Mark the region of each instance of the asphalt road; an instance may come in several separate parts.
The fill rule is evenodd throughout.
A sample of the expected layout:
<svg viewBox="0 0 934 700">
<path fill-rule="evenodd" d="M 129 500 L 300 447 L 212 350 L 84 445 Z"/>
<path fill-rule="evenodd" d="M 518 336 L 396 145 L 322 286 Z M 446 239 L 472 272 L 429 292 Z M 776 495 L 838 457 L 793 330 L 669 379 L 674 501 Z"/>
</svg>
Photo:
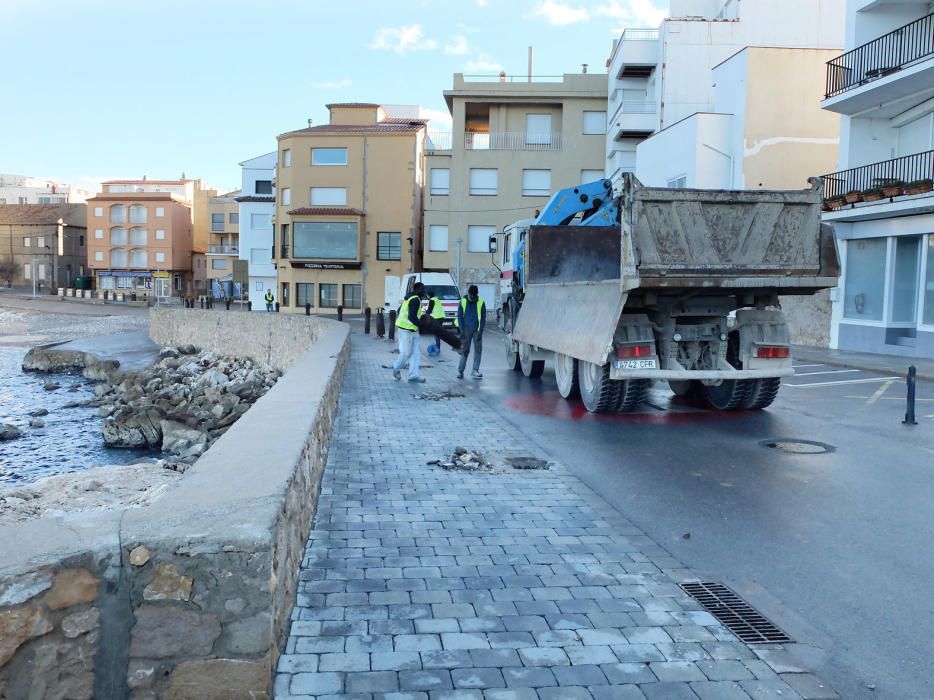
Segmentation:
<svg viewBox="0 0 934 700">
<path fill-rule="evenodd" d="M 541 380 L 531 380 L 505 369 L 499 334 L 487 333 L 482 381 L 463 381 L 464 388 L 482 398 L 491 409 L 491 419 L 509 421 L 535 440 L 547 455 L 560 461 L 705 580 L 728 584 L 794 638 L 793 654 L 846 698 L 934 698 L 934 601 L 931 596 L 934 566 L 934 390 L 920 386 L 917 426 L 903 426 L 905 380 L 859 371 L 799 362 L 798 375 L 786 380 L 773 407 L 762 412 L 720 413 L 675 403 L 665 384 L 657 384 L 637 414 L 605 417 L 588 415 L 580 404 L 564 402 L 557 393 L 550 365 Z M 833 451 L 816 454 L 787 452 L 762 445 L 780 438 L 825 442 Z"/>
</svg>

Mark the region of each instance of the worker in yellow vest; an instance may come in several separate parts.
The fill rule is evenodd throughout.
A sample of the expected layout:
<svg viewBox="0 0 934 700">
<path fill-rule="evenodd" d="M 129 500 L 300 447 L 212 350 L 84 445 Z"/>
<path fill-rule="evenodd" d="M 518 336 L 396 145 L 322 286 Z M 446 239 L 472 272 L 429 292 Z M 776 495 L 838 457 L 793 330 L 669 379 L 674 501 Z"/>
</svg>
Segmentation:
<svg viewBox="0 0 934 700">
<path fill-rule="evenodd" d="M 443 323 L 445 317 L 445 313 L 441 301 L 433 291 L 429 297 L 427 312 L 429 317 L 439 324 Z M 441 336 L 436 333 L 435 338 L 434 347 L 439 354 L 441 347 Z"/>
<path fill-rule="evenodd" d="M 420 282 L 416 282 L 413 286 L 411 295 L 403 302 L 396 321 L 397 333 L 399 337 L 399 356 L 392 366 L 383 365 L 393 370 L 393 375 L 397 380 L 401 378 L 401 369 L 409 362 L 409 382 L 424 383 L 425 379 L 419 376 L 420 346 L 419 328 L 423 313 L 421 305 L 421 300 L 424 293 L 424 285 Z"/>
<path fill-rule="evenodd" d="M 469 285 L 468 294 L 460 300 L 456 321 L 461 337 L 461 357 L 457 377 L 462 380 L 470 352 L 471 341 L 473 343 L 475 352 L 473 362 L 472 378 L 479 379 L 483 376 L 480 370 L 480 366 L 482 351 L 482 334 L 485 327 L 485 305 L 483 299 L 479 297 L 477 285 Z"/>
</svg>

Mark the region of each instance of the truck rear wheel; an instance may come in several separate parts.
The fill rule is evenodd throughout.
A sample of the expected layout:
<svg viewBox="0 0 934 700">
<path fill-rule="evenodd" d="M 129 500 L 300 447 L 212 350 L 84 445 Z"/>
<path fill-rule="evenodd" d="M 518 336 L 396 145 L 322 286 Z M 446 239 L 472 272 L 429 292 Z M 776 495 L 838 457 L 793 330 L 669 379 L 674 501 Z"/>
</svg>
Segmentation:
<svg viewBox="0 0 934 700">
<path fill-rule="evenodd" d="M 620 403 L 621 382 L 611 380 L 609 376 L 610 370 L 609 364 L 600 366 L 586 361 L 578 361 L 578 374 L 580 395 L 585 407 L 590 413 L 605 413 L 615 411 Z"/>
<path fill-rule="evenodd" d="M 619 400 L 616 410 L 619 412 L 627 412 L 632 410 L 644 401 L 649 387 L 652 381 L 648 379 L 630 379 L 615 382 L 620 385 L 619 396 Z"/>
<path fill-rule="evenodd" d="M 512 338 L 513 322 L 512 317 L 507 313 L 505 316 L 503 324 L 505 340 L 506 360 L 507 368 L 514 371 L 518 371 L 521 369 L 517 344 Z"/>
<path fill-rule="evenodd" d="M 703 386 L 703 398 L 710 407 L 719 410 L 737 410 L 745 408 L 753 387 L 754 380 L 723 380 L 718 386 Z"/>
<path fill-rule="evenodd" d="M 742 408 L 753 410 L 757 410 L 765 408 L 772 404 L 778 393 L 781 381 L 780 378 L 767 378 L 752 380 L 752 386 L 746 402 Z"/>
<path fill-rule="evenodd" d="M 697 394 L 699 383 L 695 380 L 668 380 L 669 387 L 674 394 L 679 397 L 691 397 Z"/>
<path fill-rule="evenodd" d="M 580 395 L 578 375 L 578 360 L 568 355 L 555 353 L 554 359 L 556 383 L 560 394 L 564 399 L 572 399 L 576 398 Z"/>
<path fill-rule="evenodd" d="M 520 364 L 523 375 L 529 378 L 538 378 L 542 376 L 544 369 L 545 360 L 534 360 L 532 348 L 528 344 L 519 342 L 518 345 L 518 351 Z"/>
</svg>

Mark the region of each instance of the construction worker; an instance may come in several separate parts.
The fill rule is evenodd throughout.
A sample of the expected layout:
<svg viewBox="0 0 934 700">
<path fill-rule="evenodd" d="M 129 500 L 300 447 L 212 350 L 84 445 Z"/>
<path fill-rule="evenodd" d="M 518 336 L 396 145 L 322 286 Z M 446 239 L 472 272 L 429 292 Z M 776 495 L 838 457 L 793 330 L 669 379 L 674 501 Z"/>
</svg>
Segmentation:
<svg viewBox="0 0 934 700">
<path fill-rule="evenodd" d="M 273 310 L 274 296 L 271 289 L 267 289 L 264 298 L 265 303 L 267 312 L 272 312 Z"/>
<path fill-rule="evenodd" d="M 468 294 L 461 299 L 459 304 L 456 322 L 461 338 L 461 357 L 457 377 L 462 380 L 470 350 L 471 341 L 473 341 L 475 351 L 471 376 L 475 379 L 483 378 L 480 369 L 482 350 L 482 334 L 485 327 L 485 305 L 483 300 L 479 297 L 477 285 L 469 285 Z"/>
<path fill-rule="evenodd" d="M 419 329 L 423 312 L 421 306 L 421 299 L 424 294 L 424 285 L 420 282 L 416 282 L 413 286 L 411 295 L 405 300 L 400 308 L 396 323 L 397 330 L 399 337 L 399 356 L 392 366 L 383 365 L 393 370 L 393 375 L 397 380 L 401 378 L 401 371 L 407 361 L 409 365 L 409 382 L 424 383 L 424 378 L 419 376 L 420 346 Z"/>
<path fill-rule="evenodd" d="M 428 316 L 437 324 L 442 324 L 445 318 L 445 313 L 440 300 L 433 291 L 429 297 L 427 312 Z M 441 338 L 439 334 L 435 334 L 435 338 L 434 347 L 439 354 L 441 347 Z"/>
</svg>

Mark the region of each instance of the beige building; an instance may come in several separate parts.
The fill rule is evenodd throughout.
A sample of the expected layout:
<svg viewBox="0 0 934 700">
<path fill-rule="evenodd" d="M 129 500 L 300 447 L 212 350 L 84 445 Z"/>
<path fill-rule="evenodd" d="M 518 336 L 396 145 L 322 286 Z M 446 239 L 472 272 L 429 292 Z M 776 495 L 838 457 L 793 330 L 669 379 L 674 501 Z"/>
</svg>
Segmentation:
<svg viewBox="0 0 934 700">
<path fill-rule="evenodd" d="M 281 134 L 278 138 L 274 250 L 277 273 L 276 299 L 282 311 L 303 312 L 307 302 L 314 313 L 335 313 L 339 304 L 349 313 L 359 313 L 368 306 L 375 308 L 386 303 L 394 303 L 401 275 L 417 266 L 416 252 L 420 244 L 424 157 L 425 119 L 389 118 L 380 105 L 367 103 L 328 104 L 330 123 Z"/>
<path fill-rule="evenodd" d="M 214 297 L 237 296 L 233 283 L 233 271 L 234 261 L 239 259 L 239 204 L 236 199 L 240 194 L 239 190 L 222 195 L 208 198 L 206 208 L 209 225 L 209 237 L 205 253 L 206 284 L 209 291 Z M 198 294 L 205 293 L 199 290 Z"/>
<path fill-rule="evenodd" d="M 480 285 L 481 293 L 491 305 L 498 274 L 488 250 L 488 237 L 516 220 L 532 218 L 557 190 L 604 177 L 606 120 L 606 74 L 565 74 L 560 80 L 518 79 L 505 75 L 477 81 L 455 73 L 453 87 L 443 93 L 453 120 L 452 134 L 429 134 L 424 213 L 425 244 L 421 252 L 424 270 L 451 271 L 463 289 L 474 283 Z"/>
</svg>

